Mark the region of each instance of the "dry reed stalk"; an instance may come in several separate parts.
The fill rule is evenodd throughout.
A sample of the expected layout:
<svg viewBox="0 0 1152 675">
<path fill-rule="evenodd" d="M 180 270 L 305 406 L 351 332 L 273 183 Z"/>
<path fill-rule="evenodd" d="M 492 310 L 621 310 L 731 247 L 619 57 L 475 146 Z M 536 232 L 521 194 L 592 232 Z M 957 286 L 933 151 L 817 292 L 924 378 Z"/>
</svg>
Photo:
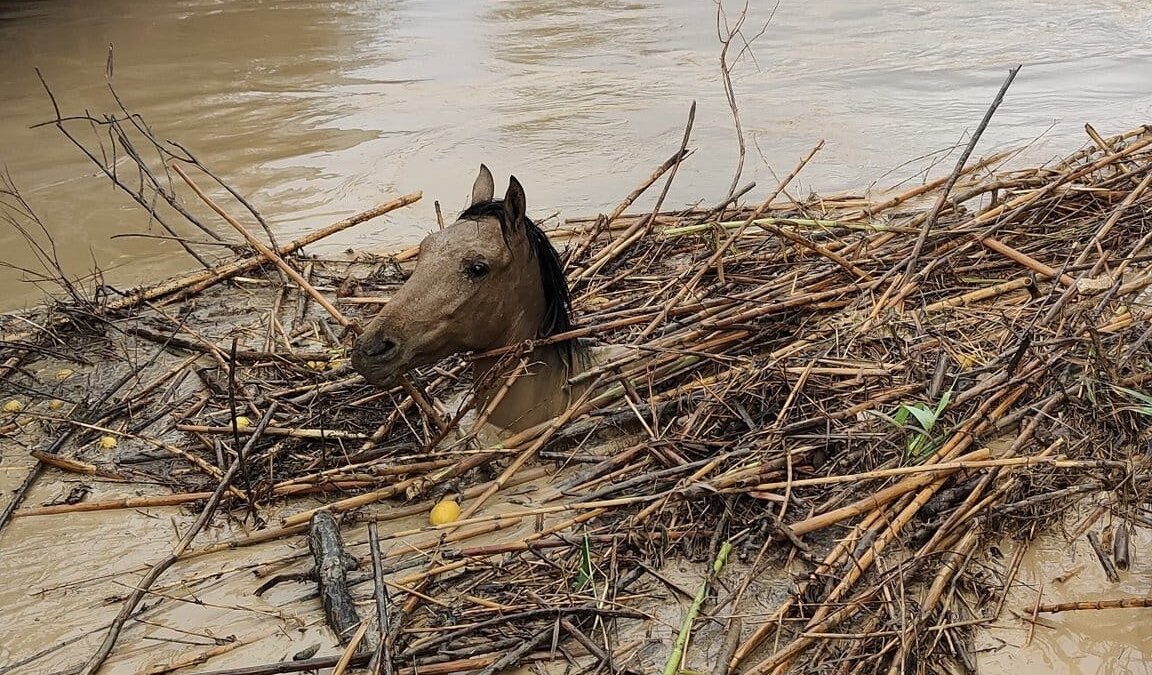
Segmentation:
<svg viewBox="0 0 1152 675">
<path fill-rule="evenodd" d="M 585 235 L 568 257 L 567 265 L 571 266 L 572 262 L 580 259 L 589 246 L 594 244 L 602 230 L 611 228 L 618 218 L 649 188 L 667 172 L 686 158 L 688 152 L 682 147 L 651 173 L 641 184 L 625 197 L 609 215 L 601 221 L 597 219 L 595 229 Z M 600 260 L 607 260 L 611 259 L 611 254 L 602 252 L 598 258 L 589 261 L 589 266 L 579 272 L 577 278 L 591 276 L 602 267 Z M 625 229 L 626 234 L 621 238 L 630 238 L 636 228 L 636 224 L 631 224 Z M 591 267 L 596 264 L 595 270 Z"/>
<path fill-rule="evenodd" d="M 362 440 L 370 437 L 365 434 L 335 430 L 299 428 L 270 427 L 262 432 L 267 436 L 272 436 L 321 440 Z M 254 433 L 254 429 L 249 427 L 243 427 L 236 429 L 231 425 L 227 426 L 212 426 L 189 424 L 177 424 L 173 427 L 178 430 L 194 433 L 231 435 L 236 432 L 242 436 L 248 436 Z"/>
<path fill-rule="evenodd" d="M 246 241 L 283 272 L 312 297 L 343 327 L 354 328 L 351 322 L 346 319 L 340 311 L 321 294 L 298 272 L 284 261 L 282 257 L 254 236 L 241 224 L 229 214 L 205 193 L 176 163 L 170 166 L 202 201 L 242 235 Z"/>
<path fill-rule="evenodd" d="M 332 675 L 344 675 L 359 647 L 367 631 L 369 625 L 367 621 L 361 621 L 360 625 L 341 654 L 332 671 Z"/>
<path fill-rule="evenodd" d="M 1036 613 L 1056 613 L 1070 611 L 1123 609 L 1152 607 L 1152 596 L 1145 596 L 1091 601 L 1083 601 L 1066 603 L 1040 604 L 1033 608 Z"/>
<path fill-rule="evenodd" d="M 198 501 L 202 501 L 212 496 L 211 492 L 190 493 L 126 498 L 35 507 L 26 507 L 15 511 L 12 517 L 38 516 L 105 510 L 130 509 L 181 505 Z"/>
<path fill-rule="evenodd" d="M 1069 275 L 1060 273 L 1056 270 L 1006 245 L 991 237 L 986 237 L 980 240 L 984 246 L 1010 259 L 1048 279 L 1057 279 L 1064 286 L 1070 288 L 1075 286 L 1075 280 Z"/>
<path fill-rule="evenodd" d="M 258 268 L 267 261 L 262 255 L 240 259 L 156 285 L 127 292 L 123 298 L 109 301 L 105 307 L 109 312 L 121 311 L 133 308 L 144 302 L 157 300 L 176 293 L 182 293 L 178 300 L 194 296 L 215 285 L 234 277 Z M 414 192 L 392 200 L 307 234 L 300 238 L 276 248 L 275 252 L 279 257 L 292 254 L 313 243 L 354 226 L 416 202 L 422 197 L 422 192 Z"/>
<path fill-rule="evenodd" d="M 790 481 L 754 485 L 753 490 L 769 490 L 785 487 L 793 487 L 834 484 L 839 483 L 855 483 L 866 480 L 894 476 L 945 471 L 970 470 L 983 468 L 1032 466 L 1047 464 L 1067 468 L 1078 468 L 1084 465 L 1078 461 L 1062 462 L 1050 457 L 1032 457 L 979 460 L 958 460 L 920 466 L 913 466 L 879 470 L 856 474 L 850 474 L 810 479 L 797 479 Z M 971 456 L 990 456 L 990 452 L 983 448 L 972 453 Z"/>
<path fill-rule="evenodd" d="M 661 323 L 666 320 L 668 313 L 683 301 L 697 286 L 705 274 L 714 269 L 733 244 L 744 232 L 749 225 L 762 216 L 771 203 L 802 170 L 823 146 L 825 141 L 821 140 L 778 185 L 771 195 L 748 217 L 743 225 L 735 230 L 724 239 L 706 263 L 686 282 L 682 288 L 663 309 L 658 317 L 651 322 L 641 333 L 640 337 L 648 336 Z"/>
<path fill-rule="evenodd" d="M 927 305 L 921 309 L 925 312 L 930 312 L 964 306 L 1009 293 L 1013 291 L 1032 287 L 1035 283 L 1029 276 L 1016 279 L 973 291 Z"/>
</svg>

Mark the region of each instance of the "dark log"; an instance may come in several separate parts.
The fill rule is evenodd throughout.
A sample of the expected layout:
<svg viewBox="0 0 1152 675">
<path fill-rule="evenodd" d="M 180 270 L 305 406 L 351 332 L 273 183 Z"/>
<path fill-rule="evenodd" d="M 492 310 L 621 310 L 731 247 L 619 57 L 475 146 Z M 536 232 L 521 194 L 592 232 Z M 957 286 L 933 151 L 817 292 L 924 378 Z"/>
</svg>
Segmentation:
<svg viewBox="0 0 1152 675">
<path fill-rule="evenodd" d="M 321 598 L 327 622 L 341 644 L 347 645 L 359 626 L 360 620 L 348 587 L 347 572 L 357 568 L 356 560 L 345 551 L 338 525 L 330 512 L 320 511 L 313 515 L 309 533 L 309 546 L 316 562 L 316 574 Z"/>
</svg>

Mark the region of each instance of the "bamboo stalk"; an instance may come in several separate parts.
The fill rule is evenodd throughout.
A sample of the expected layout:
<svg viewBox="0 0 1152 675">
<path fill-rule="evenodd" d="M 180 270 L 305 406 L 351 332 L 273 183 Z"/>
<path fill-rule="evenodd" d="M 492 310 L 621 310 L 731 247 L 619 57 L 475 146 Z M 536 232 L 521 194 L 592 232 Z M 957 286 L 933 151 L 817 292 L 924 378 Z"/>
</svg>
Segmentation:
<svg viewBox="0 0 1152 675">
<path fill-rule="evenodd" d="M 957 307 L 961 307 L 1009 293 L 1016 290 L 1026 289 L 1034 285 L 1031 277 L 1022 277 L 984 288 L 976 290 L 933 303 L 922 308 L 924 312 L 932 312 Z"/>
<path fill-rule="evenodd" d="M 1014 249 L 991 237 L 986 237 L 980 240 L 984 246 L 1027 268 L 1048 279 L 1057 279 L 1063 286 L 1071 288 L 1075 286 L 1075 280 L 1069 275 L 1060 273 L 1056 270 Z"/>
<path fill-rule="evenodd" d="M 13 513 L 13 517 L 37 516 L 106 510 L 129 509 L 182 505 L 193 502 L 202 501 L 212 496 L 212 492 L 197 492 L 180 494 L 139 497 L 129 497 L 116 499 L 36 507 L 27 507 L 18 509 Z"/>
</svg>

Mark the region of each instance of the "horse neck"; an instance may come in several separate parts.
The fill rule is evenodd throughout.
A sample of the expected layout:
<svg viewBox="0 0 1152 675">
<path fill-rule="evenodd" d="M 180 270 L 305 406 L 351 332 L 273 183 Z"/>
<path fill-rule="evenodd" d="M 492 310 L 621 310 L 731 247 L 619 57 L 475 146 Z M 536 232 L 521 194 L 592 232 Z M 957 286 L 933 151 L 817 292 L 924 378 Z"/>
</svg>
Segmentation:
<svg viewBox="0 0 1152 675">
<path fill-rule="evenodd" d="M 563 344 L 546 345 L 538 347 L 524 357 L 525 371 L 510 384 L 504 394 L 500 394 L 514 368 L 520 368 L 519 361 L 503 361 L 505 367 L 500 368 L 501 360 L 497 357 L 478 359 L 473 366 L 477 380 L 484 378 L 489 384 L 478 392 L 478 410 L 484 410 L 496 395 L 501 397 L 487 420 L 495 426 L 512 431 L 520 431 L 563 413 L 585 390 L 587 385 L 570 385 L 568 381 L 588 368 L 589 361 L 585 350 L 574 342 Z"/>
</svg>

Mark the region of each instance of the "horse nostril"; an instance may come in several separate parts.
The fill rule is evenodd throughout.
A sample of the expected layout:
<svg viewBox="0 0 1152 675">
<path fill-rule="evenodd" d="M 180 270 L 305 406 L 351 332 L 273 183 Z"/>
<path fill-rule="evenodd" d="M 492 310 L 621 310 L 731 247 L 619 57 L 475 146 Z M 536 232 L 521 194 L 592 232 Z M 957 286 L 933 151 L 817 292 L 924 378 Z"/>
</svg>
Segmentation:
<svg viewBox="0 0 1152 675">
<path fill-rule="evenodd" d="M 382 337 L 375 339 L 371 339 L 364 341 L 361 347 L 361 351 L 368 356 L 387 360 L 392 358 L 396 355 L 398 350 L 396 342 L 386 337 Z"/>
</svg>

